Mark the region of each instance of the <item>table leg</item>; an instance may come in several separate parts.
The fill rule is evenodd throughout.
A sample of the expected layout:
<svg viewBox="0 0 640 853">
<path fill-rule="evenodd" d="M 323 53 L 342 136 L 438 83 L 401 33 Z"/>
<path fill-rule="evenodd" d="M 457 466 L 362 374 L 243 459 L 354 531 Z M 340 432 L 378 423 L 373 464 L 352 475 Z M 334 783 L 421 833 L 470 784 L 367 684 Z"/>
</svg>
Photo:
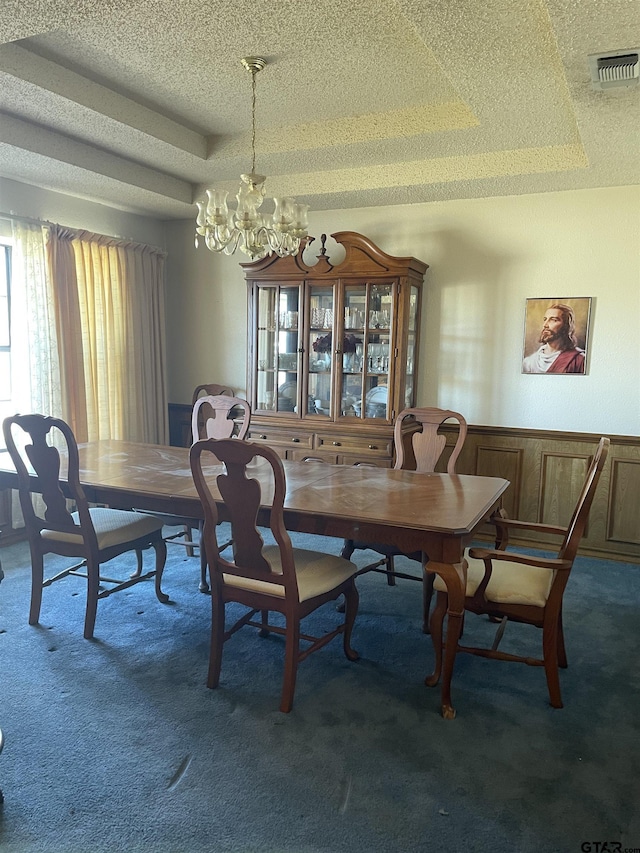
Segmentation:
<svg viewBox="0 0 640 853">
<path fill-rule="evenodd" d="M 442 715 L 446 720 L 455 718 L 456 713 L 451 701 L 451 684 L 458 644 L 461 633 L 463 622 L 467 564 L 465 560 L 457 564 L 440 563 L 431 561 L 424 567 L 427 572 L 435 573 L 441 576 L 446 585 L 448 598 L 446 639 L 442 667 L 441 706 Z M 430 686 L 435 686 L 440 678 L 440 664 L 437 659 L 434 672 L 425 679 L 425 685 Z"/>
</svg>

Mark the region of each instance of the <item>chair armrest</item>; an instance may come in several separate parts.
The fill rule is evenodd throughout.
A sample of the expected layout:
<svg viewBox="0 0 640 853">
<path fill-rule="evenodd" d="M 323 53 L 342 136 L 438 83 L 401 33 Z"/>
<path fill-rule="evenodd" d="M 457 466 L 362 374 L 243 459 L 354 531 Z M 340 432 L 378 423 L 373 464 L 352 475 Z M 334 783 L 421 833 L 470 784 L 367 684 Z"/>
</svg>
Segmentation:
<svg viewBox="0 0 640 853">
<path fill-rule="evenodd" d="M 497 515 L 491 517 L 490 521 L 497 527 L 505 529 L 522 530 L 528 530 L 536 532 L 544 532 L 559 535 L 565 535 L 567 531 L 566 527 L 535 522 L 524 521 L 508 518 L 504 518 Z"/>
<path fill-rule="evenodd" d="M 475 559 L 484 560 L 488 559 L 498 561 L 504 561 L 554 570 L 570 570 L 572 562 L 566 559 L 538 557 L 500 550 L 491 550 L 478 547 L 474 547 L 469 550 L 469 556 Z"/>
</svg>

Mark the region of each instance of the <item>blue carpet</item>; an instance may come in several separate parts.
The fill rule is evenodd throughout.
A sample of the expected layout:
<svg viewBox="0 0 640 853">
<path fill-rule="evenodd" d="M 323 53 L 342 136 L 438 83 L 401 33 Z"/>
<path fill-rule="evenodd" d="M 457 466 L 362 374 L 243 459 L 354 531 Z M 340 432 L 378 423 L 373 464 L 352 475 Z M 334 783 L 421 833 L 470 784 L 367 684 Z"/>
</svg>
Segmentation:
<svg viewBox="0 0 640 853">
<path fill-rule="evenodd" d="M 0 761 L 0 783 L 6 798 L 0 810 L 0 840 L 4 853 L 196 852 L 327 853 L 377 851 L 579 852 L 585 842 L 619 842 L 623 848 L 640 848 L 640 722 L 640 566 L 578 558 L 566 596 L 565 623 L 569 669 L 560 674 L 565 709 L 549 708 L 543 670 L 459 655 L 452 690 L 458 718 L 446 722 L 439 715 L 439 692 L 422 684 L 432 665 L 431 639 L 421 633 L 421 587 L 405 579 L 391 589 L 379 574 L 367 574 L 358 579 L 361 601 L 352 643 L 363 659 L 350 664 L 337 640 L 301 664 L 292 714 L 278 712 L 283 656 L 282 637 L 261 638 L 247 627 L 226 643 L 220 689 L 205 688 L 211 600 L 198 592 L 199 561 L 172 547 L 163 581 L 172 603 L 157 603 L 151 584 L 143 584 L 99 602 L 95 640 L 83 640 L 84 583 L 72 577 L 44 591 L 40 626 L 27 625 L 29 587 L 28 550 L 22 543 L 0 549 L 5 578 L 0 587 L 0 724 L 7 740 Z M 539 651 L 540 632 L 514 624 L 506 629 L 505 649 Z M 464 633 L 469 642 L 490 636 L 496 626 L 469 616 Z M 339 553 L 340 541 L 298 536 L 295 542 Z M 339 617 L 331 605 L 310 617 L 310 628 L 330 625 Z M 358 551 L 353 558 L 363 566 L 372 554 Z M 124 574 L 135 566 L 119 558 Z"/>
</svg>

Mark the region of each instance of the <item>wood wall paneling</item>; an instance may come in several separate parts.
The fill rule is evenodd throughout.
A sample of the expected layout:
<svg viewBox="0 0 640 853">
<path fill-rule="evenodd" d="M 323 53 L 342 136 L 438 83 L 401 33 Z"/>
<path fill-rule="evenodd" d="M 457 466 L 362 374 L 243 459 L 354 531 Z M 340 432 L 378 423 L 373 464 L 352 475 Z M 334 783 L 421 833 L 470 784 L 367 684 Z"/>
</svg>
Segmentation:
<svg viewBox="0 0 640 853">
<path fill-rule="evenodd" d="M 570 453 L 544 452 L 542 456 L 542 474 L 540 484 L 540 493 L 538 521 L 545 524 L 566 526 L 569 522 L 582 488 L 591 460 L 591 456 L 578 455 Z"/>
<path fill-rule="evenodd" d="M 492 447 L 485 444 L 476 446 L 476 460 L 474 473 L 481 476 L 498 477 L 509 480 L 511 484 L 503 496 L 502 505 L 509 517 L 518 518 L 519 514 L 523 452 L 522 448 L 506 447 Z"/>
<path fill-rule="evenodd" d="M 628 543 L 640 546 L 640 459 L 614 459 L 612 463 L 611 472 L 607 519 L 607 539 L 613 542 Z"/>
</svg>

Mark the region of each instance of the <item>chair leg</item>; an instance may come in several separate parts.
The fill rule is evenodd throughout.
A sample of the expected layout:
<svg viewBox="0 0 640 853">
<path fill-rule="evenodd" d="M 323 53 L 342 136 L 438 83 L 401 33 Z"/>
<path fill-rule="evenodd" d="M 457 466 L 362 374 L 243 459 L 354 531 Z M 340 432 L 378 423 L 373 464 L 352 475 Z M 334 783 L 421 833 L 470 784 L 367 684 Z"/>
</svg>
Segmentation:
<svg viewBox="0 0 640 853">
<path fill-rule="evenodd" d="M 87 598 L 84 631 L 84 638 L 89 639 L 93 639 L 96 617 L 100 579 L 99 574 L 99 564 L 90 557 L 87 557 L 86 563 L 87 575 Z"/>
<path fill-rule="evenodd" d="M 441 676 L 443 657 L 443 625 L 448 606 L 448 597 L 446 593 L 442 592 L 438 592 L 436 596 L 436 605 L 431 616 L 430 623 L 430 630 L 434 652 L 434 669 L 432 674 L 425 679 L 426 686 L 435 686 L 438 682 Z"/>
<path fill-rule="evenodd" d="M 209 664 L 207 683 L 207 687 L 212 689 L 218 687 L 221 668 L 225 628 L 225 611 L 224 602 L 216 595 L 212 595 L 212 621 Z"/>
<path fill-rule="evenodd" d="M 259 632 L 259 636 L 263 638 L 268 637 L 270 633 L 269 628 L 268 620 L 269 620 L 269 610 L 261 610 L 261 628 Z"/>
<path fill-rule="evenodd" d="M 389 586 L 395 586 L 396 582 L 395 574 L 394 557 L 391 555 L 386 557 L 386 572 L 387 582 Z"/>
<path fill-rule="evenodd" d="M 434 585 L 435 575 L 434 573 L 426 572 L 423 567 L 423 626 L 422 630 L 424 634 L 429 634 L 430 630 L 429 624 L 430 618 L 430 611 Z"/>
<path fill-rule="evenodd" d="M 283 684 L 280 708 L 280 712 L 287 713 L 292 709 L 299 658 L 300 624 L 299 617 L 296 615 L 287 619 L 285 649 L 285 658 Z"/>
<path fill-rule="evenodd" d="M 160 538 L 153 544 L 155 552 L 155 590 L 156 596 L 161 603 L 165 603 L 169 601 L 169 595 L 162 592 L 161 583 L 167 555 L 167 548 L 164 539 Z"/>
<path fill-rule="evenodd" d="M 183 531 L 186 541 L 193 541 L 193 535 L 192 530 L 195 529 L 188 525 L 183 525 Z M 193 545 L 186 545 L 186 554 L 189 558 L 194 556 L 194 549 Z"/>
<path fill-rule="evenodd" d="M 560 667 L 567 668 L 568 664 L 565 645 L 562 618 L 562 612 L 561 610 L 558 619 L 558 663 Z"/>
<path fill-rule="evenodd" d="M 143 571 L 143 556 L 142 549 L 139 548 L 135 550 L 137 565 L 136 571 L 129 576 L 132 578 L 136 578 L 141 576 Z"/>
<path fill-rule="evenodd" d="M 547 684 L 550 700 L 550 704 L 555 708 L 563 708 L 561 696 L 558 666 L 558 624 L 556 620 L 553 624 L 545 624 L 543 627 L 543 652 L 544 666 Z"/>
<path fill-rule="evenodd" d="M 351 647 L 351 636 L 357 613 L 359 604 L 359 594 L 354 581 L 352 583 L 345 594 L 345 616 L 343 642 L 344 653 L 350 661 L 355 661 L 359 659 L 359 653 Z"/>
<path fill-rule="evenodd" d="M 353 540 L 344 540 L 342 551 L 340 556 L 345 559 L 350 559 L 355 549 Z"/>
<path fill-rule="evenodd" d="M 201 520 L 198 527 L 200 562 L 200 569 L 201 577 L 199 587 L 199 591 L 206 594 L 210 592 L 210 588 L 207 579 L 207 561 L 203 537 L 203 523 Z"/>
<path fill-rule="evenodd" d="M 29 617 L 29 624 L 34 625 L 39 622 L 39 618 L 41 606 L 44 575 L 44 566 L 43 555 L 39 552 L 32 549 L 31 554 L 32 574 L 31 597 Z"/>
</svg>

